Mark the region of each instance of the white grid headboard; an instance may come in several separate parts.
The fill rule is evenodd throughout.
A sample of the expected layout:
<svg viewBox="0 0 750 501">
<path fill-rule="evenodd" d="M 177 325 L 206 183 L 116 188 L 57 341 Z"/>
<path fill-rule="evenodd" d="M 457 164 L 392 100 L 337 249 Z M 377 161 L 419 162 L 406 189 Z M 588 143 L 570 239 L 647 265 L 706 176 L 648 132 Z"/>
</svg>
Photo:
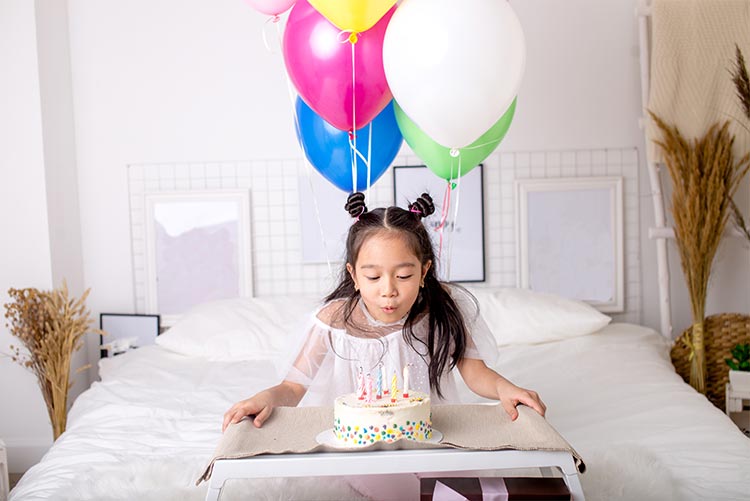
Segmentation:
<svg viewBox="0 0 750 501">
<path fill-rule="evenodd" d="M 146 164 L 133 164 L 128 166 L 135 301 L 136 311 L 145 312 L 145 258 L 144 195 L 157 192 L 216 189 L 248 189 L 251 197 L 253 289 L 256 296 L 272 296 L 292 294 L 322 295 L 329 291 L 339 272 L 338 256 L 331 256 L 333 277 L 327 264 L 303 264 L 300 221 L 299 177 L 308 177 L 311 168 L 301 159 Z M 515 287 L 517 278 L 514 185 L 514 179 L 608 176 L 622 176 L 624 181 L 625 263 L 625 312 L 614 316 L 615 320 L 639 323 L 641 314 L 639 231 L 638 158 L 636 148 L 621 149 L 495 153 L 484 161 L 486 286 Z M 371 187 L 369 204 L 373 207 L 393 204 L 393 175 L 389 172 Z M 421 160 L 414 156 L 399 156 L 395 165 L 421 165 Z M 346 197 L 342 191 L 342 208 Z"/>
</svg>

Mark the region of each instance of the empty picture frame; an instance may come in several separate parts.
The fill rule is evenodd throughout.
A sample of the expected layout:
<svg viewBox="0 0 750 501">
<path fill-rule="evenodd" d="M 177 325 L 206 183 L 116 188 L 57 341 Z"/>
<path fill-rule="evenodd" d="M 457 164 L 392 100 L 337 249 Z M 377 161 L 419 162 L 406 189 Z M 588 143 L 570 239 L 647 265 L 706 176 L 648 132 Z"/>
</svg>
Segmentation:
<svg viewBox="0 0 750 501">
<path fill-rule="evenodd" d="M 180 315 L 193 306 L 208 301 L 252 295 L 251 228 L 249 190 L 218 190 L 214 191 L 161 192 L 145 194 L 145 230 L 146 252 L 145 266 L 146 276 L 145 305 L 147 313 L 160 313 L 164 325 L 172 325 Z"/>
<path fill-rule="evenodd" d="M 533 179 L 516 179 L 518 282 L 520 287 L 588 302 L 603 312 L 622 312 L 624 307 L 623 216 L 623 181 L 621 177 Z"/>
<path fill-rule="evenodd" d="M 352 217 L 343 209 L 348 195 L 328 181 L 315 171 L 306 176 L 300 176 L 298 182 L 302 253 L 302 264 L 313 264 L 345 261 L 345 247 L 348 231 L 352 224 Z"/>
<path fill-rule="evenodd" d="M 460 178 L 453 181 L 456 185 L 451 191 L 447 215 L 442 233 L 442 243 L 439 229 L 444 205 L 447 200 L 446 193 L 447 181 L 437 176 L 424 165 L 410 166 L 394 166 L 394 199 L 396 205 L 405 208 L 424 192 L 430 193 L 435 207 L 435 212 L 423 220 L 432 240 L 436 256 L 439 256 L 437 266 L 438 275 L 441 280 L 457 282 L 481 282 L 485 280 L 484 224 L 483 197 L 483 166 L 480 164 Z M 454 212 L 458 206 L 458 213 Z"/>
<path fill-rule="evenodd" d="M 106 336 L 100 336 L 100 344 L 102 348 L 100 355 L 105 358 L 110 354 L 116 354 L 126 351 L 132 347 L 138 347 L 153 344 L 160 331 L 160 316 L 152 314 L 136 314 L 100 313 L 100 329 L 106 332 Z"/>
</svg>

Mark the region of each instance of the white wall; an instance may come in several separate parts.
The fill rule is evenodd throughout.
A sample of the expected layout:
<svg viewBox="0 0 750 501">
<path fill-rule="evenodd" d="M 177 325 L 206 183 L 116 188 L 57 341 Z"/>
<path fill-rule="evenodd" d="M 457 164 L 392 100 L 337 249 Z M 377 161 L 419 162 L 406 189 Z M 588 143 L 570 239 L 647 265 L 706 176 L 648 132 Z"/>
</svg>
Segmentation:
<svg viewBox="0 0 750 501">
<path fill-rule="evenodd" d="M 34 3 L 21 0 L 0 1 L 0 105 L 0 304 L 6 304 L 9 299 L 7 292 L 10 287 L 19 288 L 34 287 L 48 289 L 52 286 L 51 256 L 48 226 L 41 114 Z M 51 442 L 51 429 L 43 400 L 34 376 L 7 358 L 0 356 L 0 435 L 7 444 L 11 471 L 19 471 L 32 464 Z M 8 353 L 10 344 L 15 343 L 2 321 L 0 325 L 0 353 Z"/>
<path fill-rule="evenodd" d="M 240 0 L 68 0 L 68 9 L 74 133 L 64 141 L 75 142 L 75 151 L 65 153 L 76 165 L 84 286 L 92 288 L 89 305 L 94 312 L 133 312 L 133 295 L 126 164 L 133 163 L 301 157 L 292 128 L 291 106 L 280 52 L 266 52 L 261 35 L 264 25 L 272 42 L 275 38 L 274 26 Z M 638 127 L 641 106 L 635 0 L 512 0 L 527 37 L 527 70 L 520 93 L 515 121 L 501 147 L 504 151 L 622 147 L 644 148 L 643 133 Z M 0 287 L 28 285 L 47 286 L 52 283 L 51 260 L 45 193 L 41 130 L 39 74 L 63 80 L 65 71 L 50 71 L 43 52 L 36 56 L 33 11 L 23 0 L 2 0 L 0 14 L 0 69 L 0 97 L 13 102 L 10 115 L 0 113 L 1 138 L 11 138 L 12 149 L 1 147 L 0 190 L 9 192 L 0 201 L 4 215 L 0 234 L 14 245 L 0 245 Z M 747 310 L 748 250 L 736 240 L 722 249 L 713 286 L 708 311 Z M 0 436 L 21 440 L 49 433 L 41 424 L 26 434 L 17 427 L 29 415 L 38 416 L 39 399 L 30 378 L 23 394 L 5 383 L 6 376 L 21 371 L 0 359 L 0 401 L 17 403 L 0 411 Z M 653 217 L 647 175 L 641 170 L 643 324 L 659 328 L 654 243 L 645 237 Z M 673 260 L 674 323 L 676 332 L 688 325 L 690 316 L 681 275 Z M 96 341 L 92 339 L 87 353 L 91 361 L 97 360 Z M 0 350 L 10 337 L 0 329 Z M 69 256 L 67 262 L 75 274 L 76 261 Z M 36 71 L 36 57 L 45 71 Z"/>
</svg>

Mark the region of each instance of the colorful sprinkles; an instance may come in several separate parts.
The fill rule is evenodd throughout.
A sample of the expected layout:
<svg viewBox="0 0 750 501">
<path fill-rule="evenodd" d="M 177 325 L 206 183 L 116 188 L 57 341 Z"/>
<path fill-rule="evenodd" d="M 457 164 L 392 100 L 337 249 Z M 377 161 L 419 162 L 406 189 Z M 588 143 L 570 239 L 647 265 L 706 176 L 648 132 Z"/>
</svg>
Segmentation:
<svg viewBox="0 0 750 501">
<path fill-rule="evenodd" d="M 403 423 L 383 422 L 379 426 L 373 425 L 367 427 L 353 426 L 342 423 L 340 417 L 334 417 L 334 431 L 336 439 L 341 443 L 351 446 L 364 446 L 379 442 L 391 443 L 401 439 L 424 441 L 430 439 L 432 435 L 432 426 L 430 421 L 413 421 L 407 420 Z M 397 402 L 381 401 L 373 405 L 358 401 L 355 407 L 368 408 L 378 407 L 383 408 L 396 407 L 404 404 L 406 399 L 401 399 Z M 419 397 L 411 397 L 407 402 L 420 402 L 425 399 Z"/>
<path fill-rule="evenodd" d="M 366 428 L 347 426 L 341 424 L 340 419 L 336 418 L 334 424 L 334 433 L 338 441 L 351 445 L 362 446 L 371 444 L 380 441 L 390 443 L 402 439 L 421 441 L 428 440 L 432 434 L 432 430 L 431 423 L 422 421 L 415 422 L 407 421 L 403 424 L 391 424 L 385 423 L 379 426 L 370 426 Z"/>
</svg>

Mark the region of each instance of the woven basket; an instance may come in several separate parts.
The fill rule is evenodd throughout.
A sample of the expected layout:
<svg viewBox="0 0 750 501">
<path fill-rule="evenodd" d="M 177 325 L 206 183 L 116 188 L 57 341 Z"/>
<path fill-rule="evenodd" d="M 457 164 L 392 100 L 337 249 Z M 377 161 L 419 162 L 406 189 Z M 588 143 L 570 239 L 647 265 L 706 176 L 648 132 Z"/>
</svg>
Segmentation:
<svg viewBox="0 0 750 501">
<path fill-rule="evenodd" d="M 729 358 L 731 349 L 738 343 L 750 343 L 750 316 L 736 313 L 722 313 L 706 317 L 704 324 L 704 339 L 707 377 L 706 378 L 706 396 L 715 406 L 723 410 L 725 409 L 725 386 L 728 381 L 728 374 L 729 368 L 725 362 L 725 358 Z M 685 381 L 689 383 L 690 365 L 689 355 L 690 351 L 684 341 L 691 335 L 692 327 L 685 330 L 676 341 L 671 351 L 671 358 L 676 371 Z"/>
</svg>

